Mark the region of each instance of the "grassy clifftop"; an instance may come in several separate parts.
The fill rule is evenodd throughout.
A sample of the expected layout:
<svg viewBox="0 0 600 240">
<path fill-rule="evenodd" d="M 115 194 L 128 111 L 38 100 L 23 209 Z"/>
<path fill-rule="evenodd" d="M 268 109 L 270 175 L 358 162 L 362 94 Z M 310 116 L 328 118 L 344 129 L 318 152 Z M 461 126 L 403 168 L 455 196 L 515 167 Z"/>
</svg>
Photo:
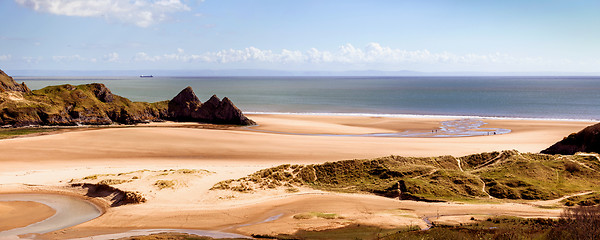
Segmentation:
<svg viewBox="0 0 600 240">
<path fill-rule="evenodd" d="M 366 192 L 389 197 L 419 200 L 433 200 L 474 199 L 487 198 L 541 200 L 553 199 L 577 192 L 589 190 L 596 191 L 600 189 L 600 162 L 593 156 L 568 156 L 522 153 L 515 151 L 504 151 L 469 155 L 457 158 L 449 156 L 422 158 L 391 156 L 374 159 L 350 160 L 311 165 L 282 165 L 274 168 L 264 169 L 244 178 L 219 182 L 212 189 L 230 189 L 243 192 L 250 192 L 256 189 L 265 189 L 286 186 L 290 188 L 301 186 L 307 186 L 317 189 L 342 192 Z"/>
<path fill-rule="evenodd" d="M 159 119 L 165 115 L 167 110 L 167 102 L 150 103 L 140 102 L 133 102 L 125 98 L 113 94 L 102 84 L 95 83 L 77 86 L 69 85 L 52 86 L 29 92 L 6 91 L 0 93 L 0 124 L 16 126 L 33 125 L 71 125 L 84 124 L 88 125 L 109 124 L 115 122 L 128 124 Z"/>
</svg>

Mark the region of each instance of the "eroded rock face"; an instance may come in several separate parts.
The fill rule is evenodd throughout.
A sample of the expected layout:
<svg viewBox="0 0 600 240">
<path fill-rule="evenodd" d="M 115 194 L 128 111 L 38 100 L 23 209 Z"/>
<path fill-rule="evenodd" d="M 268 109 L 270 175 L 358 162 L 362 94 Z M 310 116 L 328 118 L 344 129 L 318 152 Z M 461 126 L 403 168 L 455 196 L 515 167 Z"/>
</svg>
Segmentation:
<svg viewBox="0 0 600 240">
<path fill-rule="evenodd" d="M 170 117 L 179 121 L 189 121 L 193 120 L 192 113 L 196 111 L 202 104 L 198 98 L 193 91 L 189 86 L 184 89 L 169 102 L 168 107 L 168 113 Z"/>
<path fill-rule="evenodd" d="M 32 91 L 24 84 L 26 83 L 19 84 L 11 77 L 1 70 L 0 71 L 0 92 L 13 91 L 21 92 L 25 93 L 29 93 Z"/>
<path fill-rule="evenodd" d="M 570 155 L 574 154 L 578 152 L 591 152 L 600 153 L 600 123 L 590 126 L 589 126 L 578 132 L 570 135 L 546 149 L 540 152 L 547 154 L 555 154 Z"/>
<path fill-rule="evenodd" d="M 97 83 L 90 84 L 90 85 L 94 94 L 99 100 L 103 102 L 108 103 L 112 102 L 114 100 L 114 96 L 110 90 L 103 84 L 98 83 Z"/>
<path fill-rule="evenodd" d="M 227 98 L 221 100 L 214 94 L 209 100 L 204 103 L 200 102 L 190 86 L 183 90 L 174 98 L 169 103 L 169 116 L 171 120 L 180 121 L 192 121 L 208 123 L 221 124 L 246 125 L 253 125 L 257 123 L 249 119 Z"/>
</svg>

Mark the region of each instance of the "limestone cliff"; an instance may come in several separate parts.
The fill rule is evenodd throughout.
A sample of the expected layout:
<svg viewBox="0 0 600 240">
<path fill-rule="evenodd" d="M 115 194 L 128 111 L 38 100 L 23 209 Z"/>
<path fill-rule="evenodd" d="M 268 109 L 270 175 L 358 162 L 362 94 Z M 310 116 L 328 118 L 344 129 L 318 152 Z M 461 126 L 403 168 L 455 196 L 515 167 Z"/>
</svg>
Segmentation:
<svg viewBox="0 0 600 240">
<path fill-rule="evenodd" d="M 193 121 L 192 113 L 198 109 L 202 104 L 198 98 L 193 91 L 189 86 L 184 89 L 169 102 L 168 107 L 168 113 L 170 118 L 175 120 L 182 121 Z"/>
<path fill-rule="evenodd" d="M 103 84 L 97 83 L 75 86 L 67 84 L 56 86 L 51 86 L 38 90 L 31 91 L 25 84 L 18 84 L 10 77 L 0 70 L 0 125 L 15 127 L 33 125 L 103 125 L 115 123 L 130 124 L 153 121 L 171 120 L 178 121 L 191 121 L 220 124 L 250 125 L 255 123 L 246 118 L 238 108 L 226 98 L 221 101 L 215 96 L 203 105 L 198 99 L 191 88 L 187 87 L 172 100 L 153 103 L 139 102 L 133 102 L 126 98 L 114 94 Z"/>
<path fill-rule="evenodd" d="M 188 86 L 169 102 L 168 107 L 169 119 L 177 121 L 194 121 L 208 123 L 223 124 L 246 125 L 253 125 L 257 123 L 249 119 L 226 97 L 222 101 L 214 94 L 206 103 L 201 103 L 193 91 L 191 87 Z"/>
</svg>

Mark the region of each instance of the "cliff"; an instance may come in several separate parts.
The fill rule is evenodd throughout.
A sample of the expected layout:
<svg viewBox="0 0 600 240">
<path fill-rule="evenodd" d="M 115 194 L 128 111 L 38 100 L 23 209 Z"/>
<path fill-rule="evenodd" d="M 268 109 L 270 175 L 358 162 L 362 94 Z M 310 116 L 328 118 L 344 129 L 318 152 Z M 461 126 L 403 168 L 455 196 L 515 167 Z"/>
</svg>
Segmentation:
<svg viewBox="0 0 600 240">
<path fill-rule="evenodd" d="M 19 84 L 14 81 L 14 79 L 1 70 L 0 71 L 0 92 L 13 91 L 28 93 L 32 91 L 24 84 L 26 83 Z"/>
<path fill-rule="evenodd" d="M 600 123 L 587 127 L 580 131 L 576 133 L 571 134 L 548 148 L 540 152 L 542 153 L 549 154 L 555 154 L 570 155 L 574 154 L 578 152 L 591 152 L 600 153 Z"/>
<path fill-rule="evenodd" d="M 7 91 L 0 94 L 0 125 L 22 126 L 31 125 L 103 125 L 115 123 L 130 124 L 151 121 L 156 121 L 166 117 L 166 102 L 151 103 L 135 102 L 114 94 L 103 84 L 96 83 L 76 86 L 68 85 L 52 86 L 29 92 Z"/>
<path fill-rule="evenodd" d="M 208 123 L 223 124 L 246 125 L 252 125 L 257 124 L 243 115 L 242 111 L 235 106 L 226 96 L 222 101 L 215 94 L 207 101 L 203 104 L 196 96 L 191 87 L 188 86 L 169 102 L 168 107 L 169 119 L 176 121 L 191 121 Z"/>
<path fill-rule="evenodd" d="M 126 98 L 114 94 L 103 84 L 97 83 L 75 86 L 67 84 L 56 86 L 51 86 L 38 90 L 31 91 L 25 84 L 18 84 L 10 77 L 0 70 L 0 125 L 16 127 L 34 125 L 105 125 L 114 123 L 127 124 L 132 124 L 153 121 L 171 120 L 178 121 L 194 121 L 208 123 L 246 125 L 255 123 L 248 119 L 226 97 L 223 101 L 217 100 L 209 100 L 210 104 L 202 104 L 197 98 L 190 87 L 186 88 L 172 100 L 153 103 L 139 102 L 133 102 Z"/>
</svg>

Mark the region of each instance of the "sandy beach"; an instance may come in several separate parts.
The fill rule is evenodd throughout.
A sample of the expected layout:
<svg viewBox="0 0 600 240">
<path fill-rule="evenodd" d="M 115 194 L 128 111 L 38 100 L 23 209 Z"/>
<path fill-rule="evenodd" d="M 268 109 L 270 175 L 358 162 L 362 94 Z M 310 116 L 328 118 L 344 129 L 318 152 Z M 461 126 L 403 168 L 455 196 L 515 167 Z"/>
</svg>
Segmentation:
<svg viewBox="0 0 600 240">
<path fill-rule="evenodd" d="M 523 152 L 539 152 L 571 133 L 578 131 L 594 122 L 572 121 L 485 119 L 485 128 L 500 128 L 512 130 L 507 134 L 484 136 L 440 138 L 436 137 L 406 138 L 358 136 L 332 136 L 412 131 L 433 132 L 440 127 L 440 122 L 454 119 L 428 118 L 399 118 L 354 116 L 264 115 L 248 115 L 260 125 L 250 128 L 213 129 L 193 128 L 196 124 L 160 123 L 123 128 L 106 128 L 3 140 L 0 141 L 0 161 L 3 167 L 0 171 L 0 192 L 63 191 L 69 181 L 82 181 L 87 175 L 104 174 L 97 181 L 118 176 L 140 179 L 117 185 L 120 189 L 141 192 L 149 200 L 142 204 L 107 208 L 105 214 L 94 220 L 59 231 L 44 234 L 41 238 L 56 239 L 82 237 L 140 229 L 169 228 L 215 230 L 245 234 L 291 233 L 299 229 L 323 229 L 359 223 L 391 227 L 414 225 L 427 227 L 422 218 L 442 215 L 438 221 L 465 222 L 472 216 L 512 215 L 526 217 L 557 217 L 561 209 L 542 209 L 529 204 L 511 203 L 477 204 L 400 201 L 371 195 L 328 193 L 305 188 L 292 194 L 280 189 L 258 192 L 249 194 L 223 190 L 209 190 L 216 182 L 243 177 L 258 170 L 282 164 L 307 164 L 348 159 L 372 158 L 390 155 L 413 156 L 467 155 L 475 153 L 514 149 Z M 332 213 L 341 217 L 332 219 L 315 218 L 298 220 L 295 215 L 310 212 Z M 160 179 L 172 180 L 176 183 L 172 188 L 158 189 L 151 184 Z M 203 173 L 191 175 L 175 171 L 163 174 L 170 169 L 193 169 Z M 14 203 L 8 205 L 0 203 L 0 208 L 21 206 Z M 23 216 L 23 222 L 38 221 Z M 0 230 L 8 228 L 1 225 Z"/>
</svg>

